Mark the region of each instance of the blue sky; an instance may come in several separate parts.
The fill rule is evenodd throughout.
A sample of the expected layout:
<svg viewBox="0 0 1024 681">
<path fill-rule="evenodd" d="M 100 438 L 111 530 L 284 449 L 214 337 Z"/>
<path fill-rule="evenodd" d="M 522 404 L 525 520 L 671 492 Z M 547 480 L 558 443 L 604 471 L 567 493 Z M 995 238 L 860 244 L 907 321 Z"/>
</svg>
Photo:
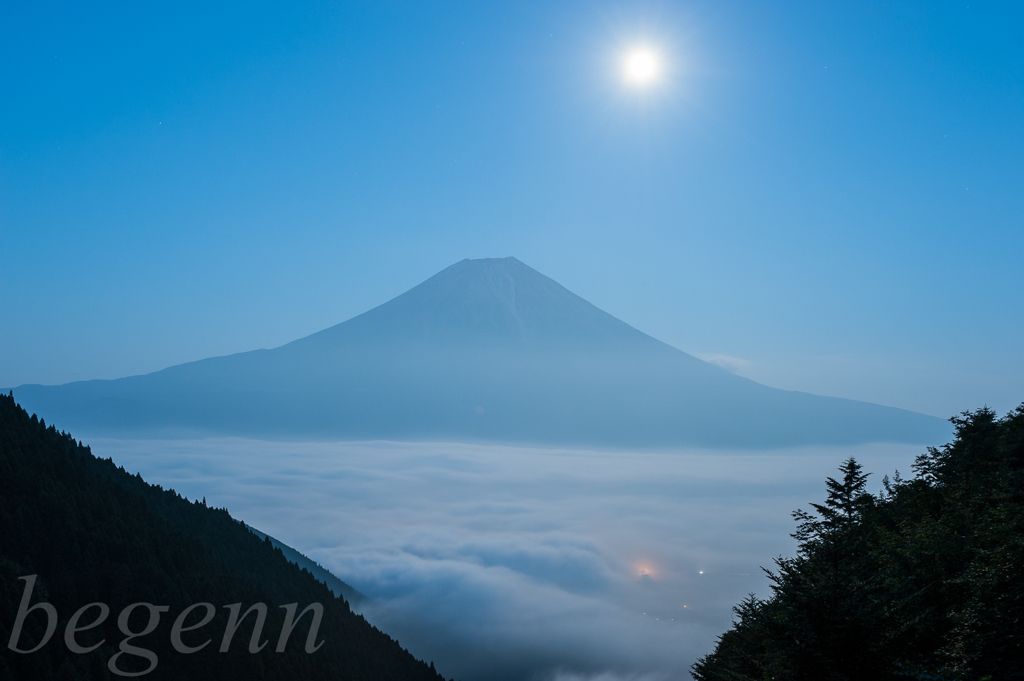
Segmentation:
<svg viewBox="0 0 1024 681">
<path fill-rule="evenodd" d="M 327 327 L 385 301 L 463 257 L 515 256 L 632 325 L 693 354 L 720 356 L 738 372 L 774 386 L 863 399 L 944 416 L 986 403 L 1004 412 L 1024 399 L 1024 9 L 1017 3 L 750 2 L 274 3 L 63 4 L 2 2 L 0 6 L 0 359 L 0 386 L 119 377 L 213 355 L 274 346 Z M 627 87 L 618 71 L 623 50 L 643 43 L 661 55 L 666 73 L 647 89 Z"/>
</svg>

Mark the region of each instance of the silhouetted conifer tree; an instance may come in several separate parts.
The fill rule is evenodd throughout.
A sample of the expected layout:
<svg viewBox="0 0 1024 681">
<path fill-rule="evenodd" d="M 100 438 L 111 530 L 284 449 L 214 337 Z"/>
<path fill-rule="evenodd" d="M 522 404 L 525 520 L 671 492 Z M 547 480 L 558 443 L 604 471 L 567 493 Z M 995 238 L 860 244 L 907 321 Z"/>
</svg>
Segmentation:
<svg viewBox="0 0 1024 681">
<path fill-rule="evenodd" d="M 857 681 L 861 679 L 980 680 L 1024 680 L 1024 516 L 1024 404 L 1001 420 L 988 408 L 954 417 L 955 441 L 941 448 L 930 448 L 914 462 L 915 479 L 885 478 L 878 498 L 865 493 L 866 474 L 852 457 L 842 464 L 840 480 L 828 478 L 825 504 L 812 504 L 815 513 L 796 511 L 798 555 L 776 560 L 771 597 L 762 601 L 752 595 L 736 607 L 734 627 L 720 637 L 714 651 L 693 664 L 692 674 L 699 681 L 751 679 Z"/>
</svg>

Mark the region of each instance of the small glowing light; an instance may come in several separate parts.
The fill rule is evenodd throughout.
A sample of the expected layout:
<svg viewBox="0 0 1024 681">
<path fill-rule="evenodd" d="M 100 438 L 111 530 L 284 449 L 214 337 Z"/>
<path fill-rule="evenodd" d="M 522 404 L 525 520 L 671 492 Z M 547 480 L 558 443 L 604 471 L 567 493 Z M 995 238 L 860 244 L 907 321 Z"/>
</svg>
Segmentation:
<svg viewBox="0 0 1024 681">
<path fill-rule="evenodd" d="M 700 571 L 699 574 L 703 574 L 703 571 Z"/>
<path fill-rule="evenodd" d="M 634 568 L 636 572 L 637 577 L 642 578 L 657 578 L 657 570 L 654 565 L 645 561 L 641 561 L 634 564 Z"/>
<path fill-rule="evenodd" d="M 638 84 L 645 84 L 654 80 L 658 74 L 659 66 L 657 58 L 651 51 L 644 49 L 634 51 L 627 55 L 625 62 L 625 76 L 628 81 Z"/>
</svg>

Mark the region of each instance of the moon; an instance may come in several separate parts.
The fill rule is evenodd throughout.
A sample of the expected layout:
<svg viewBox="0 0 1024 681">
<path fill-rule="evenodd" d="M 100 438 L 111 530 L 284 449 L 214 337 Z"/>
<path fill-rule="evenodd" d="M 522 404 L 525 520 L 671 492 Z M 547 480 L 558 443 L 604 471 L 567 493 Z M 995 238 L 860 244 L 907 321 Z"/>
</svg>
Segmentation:
<svg viewBox="0 0 1024 681">
<path fill-rule="evenodd" d="M 624 61 L 624 75 L 627 82 L 636 85 L 646 85 L 656 80 L 659 72 L 659 61 L 656 54 L 648 49 L 640 48 L 632 51 L 627 54 Z"/>
</svg>

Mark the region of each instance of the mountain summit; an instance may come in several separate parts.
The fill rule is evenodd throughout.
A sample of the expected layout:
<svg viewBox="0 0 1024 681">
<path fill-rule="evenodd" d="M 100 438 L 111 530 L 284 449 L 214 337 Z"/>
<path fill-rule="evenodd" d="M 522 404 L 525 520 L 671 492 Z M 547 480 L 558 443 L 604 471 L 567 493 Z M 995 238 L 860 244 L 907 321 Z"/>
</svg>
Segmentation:
<svg viewBox="0 0 1024 681">
<path fill-rule="evenodd" d="M 272 350 L 260 350 L 179 365 L 144 376 L 52 386 L 25 385 L 13 391 L 25 407 L 91 434 L 131 435 L 234 435 L 255 437 L 454 440 L 619 447 L 731 446 L 764 447 L 810 444 L 849 444 L 876 441 L 931 443 L 946 439 L 950 429 L 941 419 L 874 404 L 774 389 L 732 374 L 664 344 L 608 314 L 514 258 L 462 260 L 387 303 L 340 324 Z"/>
<path fill-rule="evenodd" d="M 542 349 L 576 349 L 661 343 L 596 307 L 549 278 L 512 257 L 472 260 L 466 259 L 449 267 L 398 297 L 348 321 L 298 341 L 292 344 L 334 344 L 358 337 L 388 342 L 454 345 L 485 345 Z"/>
</svg>

